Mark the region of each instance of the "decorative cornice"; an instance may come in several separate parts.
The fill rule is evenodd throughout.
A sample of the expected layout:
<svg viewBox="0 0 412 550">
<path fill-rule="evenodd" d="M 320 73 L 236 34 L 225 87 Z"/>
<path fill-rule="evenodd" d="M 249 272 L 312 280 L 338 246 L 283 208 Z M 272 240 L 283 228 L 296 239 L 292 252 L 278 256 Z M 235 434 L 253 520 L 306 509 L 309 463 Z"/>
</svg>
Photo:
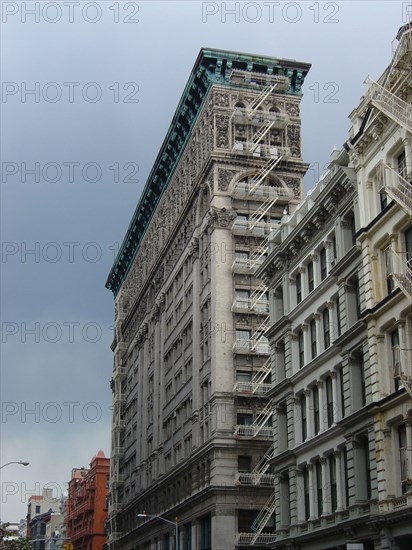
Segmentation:
<svg viewBox="0 0 412 550">
<path fill-rule="evenodd" d="M 257 90 L 250 78 L 240 85 L 230 81 L 230 76 L 234 65 L 252 76 L 258 74 L 264 81 L 264 76 L 270 79 L 277 76 L 289 78 L 290 86 L 283 92 L 289 95 L 302 96 L 301 87 L 310 68 L 310 64 L 264 56 L 260 56 L 202 48 L 196 61 L 154 165 L 151 171 L 120 249 L 106 282 L 106 286 L 116 297 L 128 273 L 161 197 L 169 184 L 196 122 L 211 88 L 215 84 L 234 89 L 244 89 Z"/>
</svg>

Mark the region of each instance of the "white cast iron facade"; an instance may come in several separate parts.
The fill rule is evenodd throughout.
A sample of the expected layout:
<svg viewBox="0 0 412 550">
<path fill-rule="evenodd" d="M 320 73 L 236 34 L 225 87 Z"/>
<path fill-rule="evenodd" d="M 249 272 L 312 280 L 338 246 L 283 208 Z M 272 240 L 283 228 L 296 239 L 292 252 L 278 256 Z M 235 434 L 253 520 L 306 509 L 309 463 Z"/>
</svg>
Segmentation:
<svg viewBox="0 0 412 550">
<path fill-rule="evenodd" d="M 376 83 L 372 83 L 361 103 L 351 114 L 352 127 L 350 137 L 343 150 L 333 152 L 328 171 L 297 211 L 282 224 L 280 233 L 271 238 L 269 258 L 258 272 L 268 282 L 271 308 L 271 326 L 267 333 L 272 351 L 272 388 L 268 393 L 273 409 L 274 443 L 270 461 L 275 480 L 275 489 L 252 533 L 242 538 L 258 545 L 260 532 L 268 518 L 276 518 L 271 548 L 322 549 L 346 549 L 348 544 L 361 544 L 365 550 L 405 550 L 412 545 L 412 231 L 412 110 L 411 106 L 412 28 L 406 25 L 398 35 L 399 45 L 390 66 Z"/>
</svg>

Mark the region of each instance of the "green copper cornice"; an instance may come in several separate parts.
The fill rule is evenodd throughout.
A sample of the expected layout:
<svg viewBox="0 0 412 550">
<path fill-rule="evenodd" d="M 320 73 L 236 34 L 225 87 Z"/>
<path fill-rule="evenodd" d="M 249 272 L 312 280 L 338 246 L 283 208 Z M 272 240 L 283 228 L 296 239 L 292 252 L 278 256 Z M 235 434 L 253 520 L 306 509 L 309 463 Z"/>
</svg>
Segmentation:
<svg viewBox="0 0 412 550">
<path fill-rule="evenodd" d="M 230 72 L 234 69 L 267 75 L 289 76 L 291 84 L 287 94 L 300 96 L 302 84 L 311 64 L 270 57 L 209 49 L 201 49 L 180 100 L 167 133 L 146 183 L 118 254 L 106 282 L 106 286 L 116 296 L 122 285 L 132 264 L 146 230 L 162 195 L 169 183 L 190 135 L 205 99 L 213 83 L 233 88 L 247 88 L 247 84 L 236 84 L 230 81 Z"/>
</svg>

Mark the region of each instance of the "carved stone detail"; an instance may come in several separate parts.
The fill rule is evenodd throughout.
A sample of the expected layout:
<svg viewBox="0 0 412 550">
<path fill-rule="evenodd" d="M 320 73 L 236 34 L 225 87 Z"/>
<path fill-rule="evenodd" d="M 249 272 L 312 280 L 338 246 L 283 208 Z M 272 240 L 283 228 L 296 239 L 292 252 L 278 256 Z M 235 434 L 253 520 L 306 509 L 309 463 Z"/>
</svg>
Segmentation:
<svg viewBox="0 0 412 550">
<path fill-rule="evenodd" d="M 216 144 L 217 149 L 227 149 L 229 146 L 229 116 L 220 114 L 215 116 L 216 126 L 216 138 L 215 136 Z"/>
<path fill-rule="evenodd" d="M 299 117 L 300 112 L 299 105 L 295 103 L 287 103 L 286 106 L 286 112 L 292 117 Z"/>
<path fill-rule="evenodd" d="M 287 127 L 287 131 L 288 143 L 291 153 L 292 157 L 300 157 L 301 153 L 300 148 L 300 126 L 291 124 Z"/>
<path fill-rule="evenodd" d="M 286 176 L 283 179 L 287 187 L 292 190 L 295 198 L 300 199 L 301 199 L 301 181 L 299 178 Z"/>
<path fill-rule="evenodd" d="M 237 172 L 235 170 L 221 169 L 218 172 L 218 190 L 223 191 L 227 191 L 229 186 L 230 182 Z"/>
</svg>

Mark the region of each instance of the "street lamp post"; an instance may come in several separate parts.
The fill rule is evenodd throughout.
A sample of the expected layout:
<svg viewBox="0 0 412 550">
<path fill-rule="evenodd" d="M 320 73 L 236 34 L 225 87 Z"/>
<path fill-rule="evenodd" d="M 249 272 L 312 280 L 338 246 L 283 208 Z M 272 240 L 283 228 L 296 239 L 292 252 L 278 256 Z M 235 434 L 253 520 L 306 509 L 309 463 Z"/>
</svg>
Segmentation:
<svg viewBox="0 0 412 550">
<path fill-rule="evenodd" d="M 29 464 L 29 462 L 23 461 L 12 461 L 0 466 L 0 470 L 1 469 L 11 464 L 19 464 L 23 466 L 28 466 Z"/>
<path fill-rule="evenodd" d="M 137 518 L 138 517 L 155 518 L 156 518 L 168 523 L 174 526 L 175 528 L 175 550 L 179 550 L 179 542 L 178 527 L 178 523 L 177 521 L 175 522 L 167 519 L 161 516 L 157 515 L 142 513 L 144 514 L 138 514 Z"/>
</svg>

